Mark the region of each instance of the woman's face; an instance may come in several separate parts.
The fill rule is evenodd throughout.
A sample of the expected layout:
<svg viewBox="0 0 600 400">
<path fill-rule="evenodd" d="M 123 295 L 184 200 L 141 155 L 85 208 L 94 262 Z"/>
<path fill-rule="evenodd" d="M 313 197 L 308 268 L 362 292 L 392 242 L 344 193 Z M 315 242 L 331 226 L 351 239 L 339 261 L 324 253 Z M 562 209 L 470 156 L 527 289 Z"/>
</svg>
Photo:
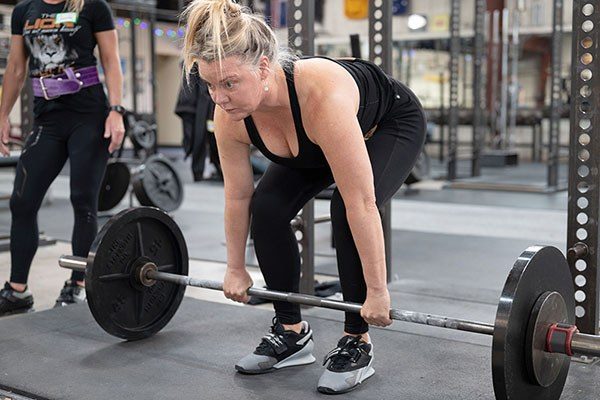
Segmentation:
<svg viewBox="0 0 600 400">
<path fill-rule="evenodd" d="M 225 111 L 233 120 L 241 120 L 245 118 L 257 109 L 262 99 L 265 75 L 265 71 L 252 65 L 242 63 L 238 57 L 228 57 L 223 59 L 221 63 L 217 61 L 210 62 L 198 61 L 198 69 L 200 74 L 200 78 L 207 84 L 210 95 L 215 104 Z"/>
</svg>

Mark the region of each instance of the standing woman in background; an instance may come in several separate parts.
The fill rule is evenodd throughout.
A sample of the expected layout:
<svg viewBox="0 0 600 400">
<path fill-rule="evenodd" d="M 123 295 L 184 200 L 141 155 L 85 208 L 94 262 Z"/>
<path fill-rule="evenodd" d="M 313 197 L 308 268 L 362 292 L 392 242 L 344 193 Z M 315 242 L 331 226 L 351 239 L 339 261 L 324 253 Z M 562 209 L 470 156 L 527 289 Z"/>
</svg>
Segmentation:
<svg viewBox="0 0 600 400">
<path fill-rule="evenodd" d="M 24 0 L 14 7 L 11 22 L 11 43 L 0 105 L 0 153 L 7 156 L 10 125 L 8 117 L 20 93 L 26 77 L 28 63 L 34 96 L 34 127 L 27 139 L 18 163 L 10 205 L 12 219 L 10 236 L 11 277 L 0 292 L 0 315 L 30 311 L 33 305 L 33 297 L 27 285 L 29 270 L 38 246 L 38 233 L 37 215 L 43 199 L 50 185 L 65 165 L 66 159 L 70 160 L 70 197 L 74 212 L 74 224 L 72 236 L 72 250 L 74 255 L 86 257 L 97 232 L 97 202 L 99 190 L 109 155 L 120 145 L 124 134 L 122 98 L 122 78 L 117 37 L 110 7 L 105 0 Z M 56 306 L 85 301 L 85 292 L 82 288 L 85 273 L 74 271 L 64 286 L 56 302 Z M 100 81 L 94 49 L 99 48 L 100 59 L 106 79 L 108 98 Z"/>
</svg>

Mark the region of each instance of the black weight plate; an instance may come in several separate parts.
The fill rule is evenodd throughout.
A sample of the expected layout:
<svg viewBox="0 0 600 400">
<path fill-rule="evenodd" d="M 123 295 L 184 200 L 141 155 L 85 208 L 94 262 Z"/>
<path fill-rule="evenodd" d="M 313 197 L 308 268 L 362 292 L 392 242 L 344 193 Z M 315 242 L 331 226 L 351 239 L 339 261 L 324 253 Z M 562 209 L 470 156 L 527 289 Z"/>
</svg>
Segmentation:
<svg viewBox="0 0 600 400">
<path fill-rule="evenodd" d="M 128 340 L 136 340 L 148 337 L 161 330 L 170 320 L 177 310 L 182 300 L 186 287 L 161 281 L 150 287 L 146 287 L 136 284 L 133 271 L 137 260 L 143 259 L 155 263 L 160 271 L 183 275 L 188 275 L 188 256 L 187 249 L 182 233 L 174 221 L 164 212 L 155 208 L 142 207 L 124 210 L 109 220 L 97 236 L 89 253 L 85 279 L 87 300 L 93 316 L 100 326 L 109 334 Z"/>
<path fill-rule="evenodd" d="M 142 120 L 137 120 L 131 127 L 129 134 L 130 137 L 135 146 L 147 150 L 151 150 L 154 146 L 156 142 L 156 132 L 153 126 L 146 121 Z"/>
<path fill-rule="evenodd" d="M 574 289 L 569 267 L 563 254 L 557 249 L 553 247 L 532 246 L 523 252 L 514 265 L 508 277 L 501 295 L 496 317 L 492 348 L 492 367 L 494 390 L 498 400 L 534 399 L 539 400 L 558 400 L 563 390 L 569 369 L 570 363 L 564 363 L 555 381 L 548 388 L 531 383 L 526 364 L 527 329 L 534 306 L 540 296 L 546 292 L 557 292 L 564 298 L 568 315 L 568 323 L 573 324 L 575 320 L 574 312 L 575 308 Z"/>
<path fill-rule="evenodd" d="M 98 202 L 98 211 L 107 211 L 116 207 L 126 194 L 129 187 L 131 177 L 129 168 L 125 163 L 117 161 L 110 161 L 107 165 L 100 190 Z"/>
<path fill-rule="evenodd" d="M 164 157 L 160 155 L 153 155 L 142 165 L 134 175 L 133 184 L 134 191 L 138 200 L 142 205 L 147 206 L 157 207 L 165 211 L 170 212 L 179 208 L 183 200 L 183 186 L 178 174 L 172 164 Z"/>
</svg>

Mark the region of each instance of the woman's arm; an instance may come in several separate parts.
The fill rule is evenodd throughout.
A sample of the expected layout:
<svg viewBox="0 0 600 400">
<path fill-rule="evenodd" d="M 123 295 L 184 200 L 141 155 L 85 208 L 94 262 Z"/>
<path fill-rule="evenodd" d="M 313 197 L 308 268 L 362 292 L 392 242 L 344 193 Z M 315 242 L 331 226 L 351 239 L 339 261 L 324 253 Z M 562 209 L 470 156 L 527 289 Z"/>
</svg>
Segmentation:
<svg viewBox="0 0 600 400">
<path fill-rule="evenodd" d="M 0 103 L 0 116 L 2 119 L 7 118 L 19 96 L 25 80 L 27 71 L 27 53 L 25 48 L 23 36 L 19 35 L 12 35 L 11 40 L 8 60 L 6 70 L 4 76 L 2 88 L 2 99 Z"/>
<path fill-rule="evenodd" d="M 317 81 L 316 89 L 311 93 L 307 116 L 306 129 L 310 134 L 310 138 L 320 146 L 332 171 L 338 189 L 344 201 L 347 218 L 360 258 L 367 287 L 367 300 L 362 314 L 367 322 L 376 325 L 389 325 L 389 295 L 387 290 L 385 248 L 381 218 L 377 206 L 372 168 L 362 132 L 356 116 L 358 91 L 351 77 L 344 76 L 337 78 L 334 70 L 327 74 L 320 74 L 314 77 Z"/>
<path fill-rule="evenodd" d="M 121 105 L 122 99 L 122 94 L 123 78 L 120 63 L 117 32 L 113 29 L 95 33 L 100 55 L 100 60 L 104 70 L 106 84 L 108 91 L 110 105 Z M 106 121 L 104 138 L 111 138 L 111 143 L 108 149 L 111 153 L 119 147 L 122 141 L 125 132 L 122 115 L 115 111 L 111 111 Z"/>
<path fill-rule="evenodd" d="M 227 253 L 227 270 L 224 281 L 224 295 L 233 300 L 243 302 L 249 301 L 246 290 L 253 284 L 246 270 L 245 253 L 250 221 L 250 204 L 254 190 L 253 172 L 250 162 L 250 146 L 239 139 L 246 132 L 243 123 L 231 121 L 220 108 L 216 106 L 215 113 L 215 133 L 224 182 L 225 202 L 224 219 Z"/>
<path fill-rule="evenodd" d="M 249 145 L 238 140 L 240 132 L 240 123 L 231 121 L 220 108 L 216 106 L 215 113 L 215 134 L 224 181 L 225 201 L 225 232 L 227 244 L 227 254 L 228 268 L 239 269 L 245 268 L 245 248 L 249 229 L 250 213 L 250 203 L 254 190 L 253 175 L 250 160 L 250 150 Z"/>
<path fill-rule="evenodd" d="M 0 153 L 7 156 L 10 154 L 7 146 L 10 132 L 10 125 L 8 117 L 15 103 L 19 96 L 25 80 L 27 71 L 27 54 L 24 43 L 23 36 L 19 35 L 12 35 L 8 60 L 2 86 L 2 98 L 0 102 Z"/>
</svg>

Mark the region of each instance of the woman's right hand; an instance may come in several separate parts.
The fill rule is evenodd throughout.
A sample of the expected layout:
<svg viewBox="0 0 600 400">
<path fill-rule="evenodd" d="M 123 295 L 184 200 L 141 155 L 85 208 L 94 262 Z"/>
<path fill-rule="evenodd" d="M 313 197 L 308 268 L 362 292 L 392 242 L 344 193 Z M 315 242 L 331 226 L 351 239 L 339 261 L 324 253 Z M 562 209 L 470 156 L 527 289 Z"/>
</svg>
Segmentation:
<svg viewBox="0 0 600 400">
<path fill-rule="evenodd" d="M 0 120 L 0 153 L 5 156 L 9 156 L 10 154 L 8 146 L 11 128 L 10 123 L 8 118 L 4 118 Z"/>
<path fill-rule="evenodd" d="M 247 303 L 250 298 L 247 293 L 247 291 L 253 284 L 253 282 L 245 267 L 243 268 L 234 268 L 228 267 L 224 279 L 223 289 L 225 297 L 238 302 Z"/>
</svg>

